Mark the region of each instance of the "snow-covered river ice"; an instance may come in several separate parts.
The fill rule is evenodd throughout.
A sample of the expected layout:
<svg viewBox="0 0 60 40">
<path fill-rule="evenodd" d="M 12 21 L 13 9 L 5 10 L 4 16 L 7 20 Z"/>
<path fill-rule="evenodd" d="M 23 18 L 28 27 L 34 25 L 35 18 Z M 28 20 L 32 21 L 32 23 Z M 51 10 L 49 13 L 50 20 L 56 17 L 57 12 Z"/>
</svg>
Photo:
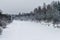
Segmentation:
<svg viewBox="0 0 60 40">
<path fill-rule="evenodd" d="M 40 23 L 42 24 L 33 22 L 23 21 L 18 21 L 14 20 L 11 24 L 7 25 L 7 27 L 8 28 L 4 29 L 3 33 L 0 37 L 0 40 L 60 40 L 60 29 L 55 28 L 52 26 L 48 26 L 44 24 Z"/>
</svg>

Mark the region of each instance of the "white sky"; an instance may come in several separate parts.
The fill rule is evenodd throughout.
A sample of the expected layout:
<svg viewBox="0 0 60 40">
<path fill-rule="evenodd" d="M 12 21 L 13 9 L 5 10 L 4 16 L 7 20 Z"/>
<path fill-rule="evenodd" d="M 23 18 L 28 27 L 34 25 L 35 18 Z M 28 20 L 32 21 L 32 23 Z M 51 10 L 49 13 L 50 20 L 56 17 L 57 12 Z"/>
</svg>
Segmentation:
<svg viewBox="0 0 60 40">
<path fill-rule="evenodd" d="M 43 5 L 44 2 L 47 4 L 52 2 L 53 0 L 0 0 L 0 10 L 1 8 L 4 12 L 9 13 L 14 13 L 25 12 L 29 12 L 33 10 L 35 8 L 41 5 Z M 54 0 L 54 1 L 58 1 L 59 0 Z"/>
</svg>

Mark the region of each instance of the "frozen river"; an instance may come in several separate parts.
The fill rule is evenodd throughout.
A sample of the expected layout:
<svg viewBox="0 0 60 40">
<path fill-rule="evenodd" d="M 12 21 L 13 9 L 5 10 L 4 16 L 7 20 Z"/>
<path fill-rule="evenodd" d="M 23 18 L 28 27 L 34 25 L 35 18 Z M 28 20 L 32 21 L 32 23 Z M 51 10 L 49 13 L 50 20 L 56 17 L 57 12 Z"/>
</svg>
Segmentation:
<svg viewBox="0 0 60 40">
<path fill-rule="evenodd" d="M 45 25 L 43 25 L 39 23 L 32 22 L 24 21 L 16 21 L 14 20 L 12 24 L 11 22 L 10 26 L 9 24 L 5 30 L 4 28 L 3 35 L 0 36 L 0 40 L 60 40 L 60 29 L 54 28 L 51 26 L 48 27 L 48 26 L 44 24 Z"/>
</svg>

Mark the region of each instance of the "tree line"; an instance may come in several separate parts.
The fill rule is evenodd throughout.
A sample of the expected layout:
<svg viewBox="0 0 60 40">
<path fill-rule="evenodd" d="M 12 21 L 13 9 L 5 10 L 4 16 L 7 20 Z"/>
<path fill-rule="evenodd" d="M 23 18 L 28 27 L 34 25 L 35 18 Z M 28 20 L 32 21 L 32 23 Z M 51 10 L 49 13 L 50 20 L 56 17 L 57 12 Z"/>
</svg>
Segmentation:
<svg viewBox="0 0 60 40">
<path fill-rule="evenodd" d="M 58 1 L 53 1 L 52 3 L 47 5 L 44 3 L 42 7 L 40 6 L 39 6 L 29 13 L 22 13 L 24 14 L 20 13 L 22 14 L 19 13 L 20 16 L 24 16 L 26 18 L 27 15 L 29 19 L 31 16 L 32 20 L 41 21 L 39 22 L 43 21 L 47 22 L 51 22 L 55 25 L 56 23 L 57 25 L 60 24 L 60 2 Z"/>
</svg>

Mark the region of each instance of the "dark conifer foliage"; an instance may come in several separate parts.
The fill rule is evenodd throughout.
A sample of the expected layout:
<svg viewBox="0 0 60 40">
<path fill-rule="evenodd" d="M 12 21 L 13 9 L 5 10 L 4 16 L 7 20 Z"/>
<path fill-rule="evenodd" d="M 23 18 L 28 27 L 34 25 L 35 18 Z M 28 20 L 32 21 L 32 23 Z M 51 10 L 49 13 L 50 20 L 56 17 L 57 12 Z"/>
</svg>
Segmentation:
<svg viewBox="0 0 60 40">
<path fill-rule="evenodd" d="M 7 14 L 3 14 L 1 10 L 0 12 L 0 34 L 2 34 L 3 29 L 5 29 L 8 24 L 9 24 L 14 20 L 11 20 L 11 18 L 12 16 Z"/>
</svg>

